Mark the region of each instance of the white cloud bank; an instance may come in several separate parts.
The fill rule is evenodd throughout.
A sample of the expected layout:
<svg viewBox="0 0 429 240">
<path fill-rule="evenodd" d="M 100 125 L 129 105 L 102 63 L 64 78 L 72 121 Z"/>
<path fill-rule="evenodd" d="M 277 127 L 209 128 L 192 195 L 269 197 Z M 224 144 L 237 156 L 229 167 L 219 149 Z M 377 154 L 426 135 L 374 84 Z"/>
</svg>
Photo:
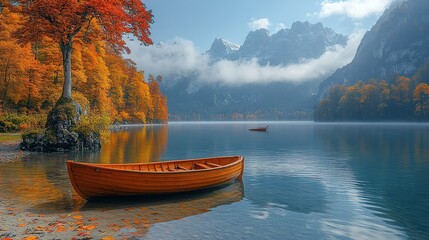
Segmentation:
<svg viewBox="0 0 429 240">
<path fill-rule="evenodd" d="M 267 29 L 268 29 L 271 24 L 268 18 L 262 18 L 256 19 L 252 18 L 250 22 L 249 21 L 248 25 L 251 31 L 257 30 L 262 28 Z"/>
<path fill-rule="evenodd" d="M 188 40 L 177 38 L 166 44 L 155 46 L 143 46 L 131 45 L 132 53 L 129 57 L 136 62 L 139 69 L 143 69 L 147 74 L 162 75 L 167 84 L 173 84 L 184 77 L 191 77 L 195 79 L 192 86 L 197 88 L 202 85 L 209 84 L 214 84 L 234 86 L 246 84 L 264 84 L 274 82 L 293 82 L 297 83 L 326 77 L 331 74 L 337 69 L 351 62 L 356 52 L 358 46 L 363 36 L 364 31 L 357 31 L 350 36 L 347 45 L 343 47 L 339 45 L 330 48 L 322 55 L 316 59 L 306 59 L 296 64 L 292 64 L 285 66 L 262 66 L 258 64 L 257 59 L 253 59 L 248 61 L 241 60 L 235 61 L 227 60 L 223 60 L 211 63 L 208 55 L 198 53 L 192 42 Z"/>
<path fill-rule="evenodd" d="M 327 17 L 333 15 L 345 15 L 351 18 L 356 19 L 362 19 L 367 17 L 371 15 L 375 15 L 380 14 L 388 7 L 392 0 L 347 0 L 343 1 L 336 1 L 338 2 L 330 1 L 323 1 L 321 4 L 321 10 L 318 15 L 323 18 L 323 17 Z"/>
</svg>

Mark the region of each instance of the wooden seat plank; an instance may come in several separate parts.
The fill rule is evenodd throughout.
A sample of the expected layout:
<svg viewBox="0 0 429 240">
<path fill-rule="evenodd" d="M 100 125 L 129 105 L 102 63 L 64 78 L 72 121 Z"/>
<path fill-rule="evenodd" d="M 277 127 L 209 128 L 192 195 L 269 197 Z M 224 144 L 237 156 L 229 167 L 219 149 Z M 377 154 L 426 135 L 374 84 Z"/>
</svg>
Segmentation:
<svg viewBox="0 0 429 240">
<path fill-rule="evenodd" d="M 177 169 L 186 170 L 188 171 L 192 169 L 189 169 L 180 165 L 177 165 L 176 167 Z"/>
<path fill-rule="evenodd" d="M 211 168 L 207 165 L 202 163 L 195 163 L 195 165 L 201 168 L 206 169 L 208 169 Z"/>
<path fill-rule="evenodd" d="M 212 167 L 220 167 L 223 165 L 215 164 L 217 163 L 206 162 L 205 164 Z"/>
</svg>

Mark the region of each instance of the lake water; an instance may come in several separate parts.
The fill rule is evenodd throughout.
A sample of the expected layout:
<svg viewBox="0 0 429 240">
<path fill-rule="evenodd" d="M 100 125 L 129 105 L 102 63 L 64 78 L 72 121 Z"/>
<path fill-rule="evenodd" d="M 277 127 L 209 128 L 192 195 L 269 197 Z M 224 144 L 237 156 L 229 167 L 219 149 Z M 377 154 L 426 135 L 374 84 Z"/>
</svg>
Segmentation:
<svg viewBox="0 0 429 240">
<path fill-rule="evenodd" d="M 30 224 L 25 221 L 46 217 L 47 226 L 57 218 L 65 218 L 63 225 L 70 231 L 77 231 L 69 227 L 74 223 L 93 224 L 97 227 L 87 235 L 96 238 L 108 236 L 143 239 L 406 239 L 429 239 L 429 124 L 375 123 L 255 122 L 171 123 L 167 126 L 132 126 L 120 129 L 112 134 L 109 144 L 105 144 L 99 153 L 31 154 L 18 161 L 0 167 L 0 206 L 1 220 L 9 222 L 7 227 L 0 227 L 0 235 L 6 231 L 20 231 L 19 225 Z M 159 198 L 114 199 L 105 201 L 85 202 L 73 191 L 67 175 L 65 160 L 72 159 L 78 161 L 111 163 L 144 162 L 217 156 L 220 155 L 241 155 L 245 157 L 245 168 L 243 182 L 237 182 L 224 188 Z M 268 132 L 250 132 L 248 128 L 263 126 L 269 124 Z M 16 208 L 20 212 L 16 215 L 8 213 Z M 38 233 L 48 238 L 50 233 Z"/>
</svg>

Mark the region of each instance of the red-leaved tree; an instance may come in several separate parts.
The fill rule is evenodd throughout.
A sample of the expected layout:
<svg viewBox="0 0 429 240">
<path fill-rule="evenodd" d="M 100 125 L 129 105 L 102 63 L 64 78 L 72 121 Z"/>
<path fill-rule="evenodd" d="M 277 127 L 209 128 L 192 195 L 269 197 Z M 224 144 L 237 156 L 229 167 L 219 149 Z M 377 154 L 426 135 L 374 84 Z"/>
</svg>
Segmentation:
<svg viewBox="0 0 429 240">
<path fill-rule="evenodd" d="M 107 43 L 111 45 L 114 50 L 119 51 L 129 51 L 122 37 L 126 34 L 132 34 L 145 45 L 152 44 L 150 37 L 150 25 L 153 21 L 151 11 L 148 11 L 143 3 L 139 0 L 18 0 L 18 5 L 15 4 L 21 11 L 25 18 L 23 25 L 16 32 L 18 38 L 21 43 L 36 42 L 40 40 L 43 36 L 47 36 L 58 43 L 62 54 L 63 63 L 64 79 L 62 98 L 71 98 L 72 89 L 71 60 L 73 45 L 73 40 L 78 37 L 83 37 L 90 40 L 91 36 L 91 27 L 94 20 L 101 27 L 99 32 Z"/>
</svg>

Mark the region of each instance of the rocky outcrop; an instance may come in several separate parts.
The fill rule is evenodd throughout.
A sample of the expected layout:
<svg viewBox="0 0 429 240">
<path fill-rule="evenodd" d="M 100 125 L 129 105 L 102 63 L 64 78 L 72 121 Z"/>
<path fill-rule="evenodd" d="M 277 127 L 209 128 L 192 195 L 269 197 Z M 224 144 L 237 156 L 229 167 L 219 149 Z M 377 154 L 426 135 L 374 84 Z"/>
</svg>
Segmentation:
<svg viewBox="0 0 429 240">
<path fill-rule="evenodd" d="M 78 125 L 82 111 L 80 105 L 71 99 L 60 99 L 49 114 L 45 129 L 42 133 L 31 133 L 23 135 L 23 141 L 20 145 L 20 150 L 43 152 L 57 152 L 72 151 L 82 149 L 99 149 L 101 146 L 100 136 L 96 133 L 78 133 L 72 130 Z"/>
</svg>

